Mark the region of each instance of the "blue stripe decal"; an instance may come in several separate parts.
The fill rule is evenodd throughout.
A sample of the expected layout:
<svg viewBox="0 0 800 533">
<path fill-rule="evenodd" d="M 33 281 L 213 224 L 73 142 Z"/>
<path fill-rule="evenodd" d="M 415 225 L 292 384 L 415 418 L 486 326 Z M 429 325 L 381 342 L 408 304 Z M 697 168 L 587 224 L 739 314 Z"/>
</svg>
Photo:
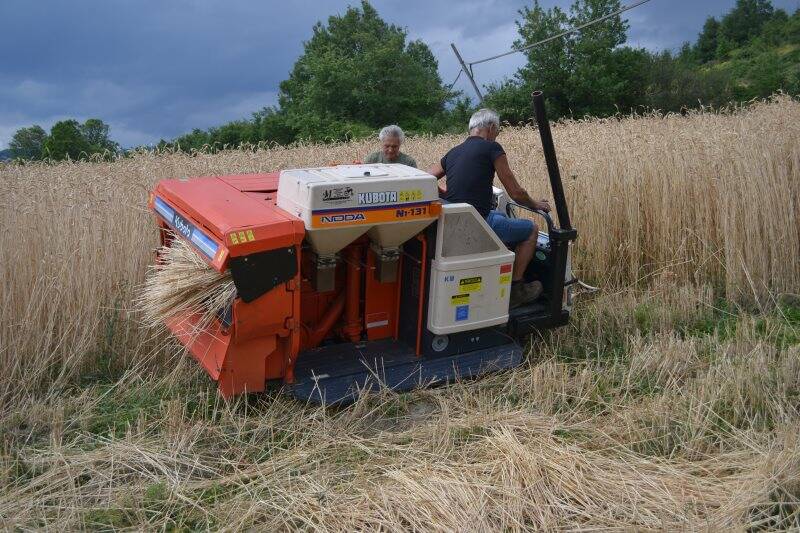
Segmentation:
<svg viewBox="0 0 800 533">
<path fill-rule="evenodd" d="M 172 224 L 174 215 L 174 210 L 159 197 L 155 197 L 154 206 L 155 210 L 167 221 Z"/>
<path fill-rule="evenodd" d="M 369 206 L 364 206 L 348 208 L 337 208 L 313 210 L 311 214 L 330 213 L 340 213 L 357 211 L 359 212 L 364 211 L 384 209 L 397 208 L 396 209 L 419 206 L 428 206 L 433 202 L 416 202 L 412 203 L 394 204 L 389 205 Z"/>
<path fill-rule="evenodd" d="M 213 258 L 217 252 L 219 246 L 212 240 L 195 227 L 193 233 L 192 231 L 191 241 L 196 245 L 210 257 Z"/>
<path fill-rule="evenodd" d="M 219 244 L 208 236 L 201 230 L 182 216 L 173 208 L 159 197 L 156 196 L 154 200 L 154 208 L 158 214 L 162 216 L 165 220 L 176 233 L 189 241 L 202 253 L 212 260 L 213 260 L 219 248 Z"/>
</svg>

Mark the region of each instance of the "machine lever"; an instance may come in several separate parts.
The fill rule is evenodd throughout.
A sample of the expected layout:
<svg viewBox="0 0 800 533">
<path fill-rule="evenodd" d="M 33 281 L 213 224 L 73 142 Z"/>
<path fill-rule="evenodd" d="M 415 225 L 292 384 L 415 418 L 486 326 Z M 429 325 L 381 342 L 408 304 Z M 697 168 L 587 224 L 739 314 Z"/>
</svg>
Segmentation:
<svg viewBox="0 0 800 533">
<path fill-rule="evenodd" d="M 548 229 L 548 234 L 552 234 L 554 227 L 554 223 L 550 214 L 546 212 L 541 210 L 535 209 L 513 202 L 508 202 L 507 207 L 507 214 L 512 214 L 511 209 L 514 207 L 518 207 L 524 210 L 535 213 L 541 216 L 546 222 Z"/>
</svg>

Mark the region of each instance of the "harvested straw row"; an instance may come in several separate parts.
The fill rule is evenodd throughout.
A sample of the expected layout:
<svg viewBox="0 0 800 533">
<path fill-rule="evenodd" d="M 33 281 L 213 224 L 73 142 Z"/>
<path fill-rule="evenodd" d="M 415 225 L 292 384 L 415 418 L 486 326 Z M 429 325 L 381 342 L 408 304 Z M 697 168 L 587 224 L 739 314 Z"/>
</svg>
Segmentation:
<svg viewBox="0 0 800 533">
<path fill-rule="evenodd" d="M 165 443 L 151 440 L 156 428 L 150 426 L 93 450 L 59 450 L 37 457 L 37 467 L 47 472 L 0 496 L 0 516 L 9 517 L 8 525 L 26 523 L 48 511 L 67 523 L 78 523 L 82 510 L 121 505 L 143 513 L 130 521 L 146 529 L 164 526 L 179 509 L 200 509 L 209 523 L 235 530 L 265 527 L 281 530 L 310 529 L 322 531 L 466 531 L 631 528 L 690 530 L 745 528 L 766 519 L 776 525 L 784 510 L 767 507 L 771 493 L 799 475 L 796 442 L 777 442 L 763 449 L 726 452 L 705 460 L 647 458 L 616 446 L 595 452 L 552 435 L 578 430 L 603 434 L 599 428 L 562 425 L 547 417 L 522 411 L 491 415 L 476 413 L 455 419 L 443 413 L 407 431 L 359 436 L 346 416 L 329 418 L 319 411 L 298 432 L 294 446 L 273 448 L 262 463 L 252 463 L 240 448 L 256 444 L 251 436 L 263 438 L 270 427 L 291 428 L 291 420 L 275 420 L 272 412 L 239 432 L 230 427 L 185 430 L 165 449 Z M 136 499 L 155 478 L 166 482 L 158 513 L 146 510 L 147 502 Z M 201 499 L 211 489 L 227 495 L 214 503 Z M 216 444 L 225 444 L 225 462 L 211 451 Z M 79 489 L 74 485 L 77 476 L 84 480 Z M 215 416 L 231 418 L 229 410 Z"/>
</svg>

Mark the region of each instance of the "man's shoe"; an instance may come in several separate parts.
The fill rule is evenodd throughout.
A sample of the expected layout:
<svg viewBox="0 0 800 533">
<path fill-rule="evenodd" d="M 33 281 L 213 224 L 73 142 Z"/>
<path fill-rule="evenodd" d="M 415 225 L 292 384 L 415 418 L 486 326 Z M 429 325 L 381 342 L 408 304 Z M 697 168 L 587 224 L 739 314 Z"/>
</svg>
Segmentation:
<svg viewBox="0 0 800 533">
<path fill-rule="evenodd" d="M 531 294 L 530 301 L 538 299 L 541 295 L 543 291 L 543 284 L 538 280 L 525 284 L 530 288 Z"/>
<path fill-rule="evenodd" d="M 520 282 L 512 283 L 510 298 L 510 309 L 512 309 L 531 302 L 539 297 L 543 290 L 541 282 L 537 281 L 529 283 Z"/>
</svg>

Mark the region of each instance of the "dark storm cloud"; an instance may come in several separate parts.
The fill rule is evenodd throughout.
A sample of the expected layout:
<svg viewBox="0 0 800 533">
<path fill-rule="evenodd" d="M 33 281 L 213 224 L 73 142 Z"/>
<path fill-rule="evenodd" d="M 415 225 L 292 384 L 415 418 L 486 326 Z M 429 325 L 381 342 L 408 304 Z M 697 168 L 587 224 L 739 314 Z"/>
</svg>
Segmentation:
<svg viewBox="0 0 800 533">
<path fill-rule="evenodd" d="M 204 128 L 247 116 L 264 106 L 275 104 L 279 82 L 286 78 L 315 22 L 344 11 L 354 0 L 276 2 L 185 0 L 89 0 L 57 1 L 1 0 L 0 13 L 0 148 L 5 146 L 16 128 L 36 123 L 48 128 L 57 119 L 99 117 L 112 125 L 112 136 L 126 146 L 155 142 L 160 138 L 170 138 L 196 127 Z M 411 37 L 427 41 L 439 60 L 442 79 L 449 84 L 459 68 L 448 45 L 456 41 L 468 61 L 509 49 L 516 36 L 517 11 L 527 3 L 520 0 L 375 0 L 373 4 L 387 21 L 407 28 Z M 693 40 L 708 15 L 720 15 L 733 4 L 733 0 L 655 0 L 629 13 L 631 44 L 653 48 L 677 48 L 684 40 Z M 512 74 L 523 60 L 519 55 L 476 67 L 476 75 L 483 85 Z M 798 0 L 777 0 L 774 5 L 795 10 Z M 569 0 L 543 0 L 542 6 L 569 5 Z M 456 87 L 468 91 L 464 79 Z"/>
</svg>

